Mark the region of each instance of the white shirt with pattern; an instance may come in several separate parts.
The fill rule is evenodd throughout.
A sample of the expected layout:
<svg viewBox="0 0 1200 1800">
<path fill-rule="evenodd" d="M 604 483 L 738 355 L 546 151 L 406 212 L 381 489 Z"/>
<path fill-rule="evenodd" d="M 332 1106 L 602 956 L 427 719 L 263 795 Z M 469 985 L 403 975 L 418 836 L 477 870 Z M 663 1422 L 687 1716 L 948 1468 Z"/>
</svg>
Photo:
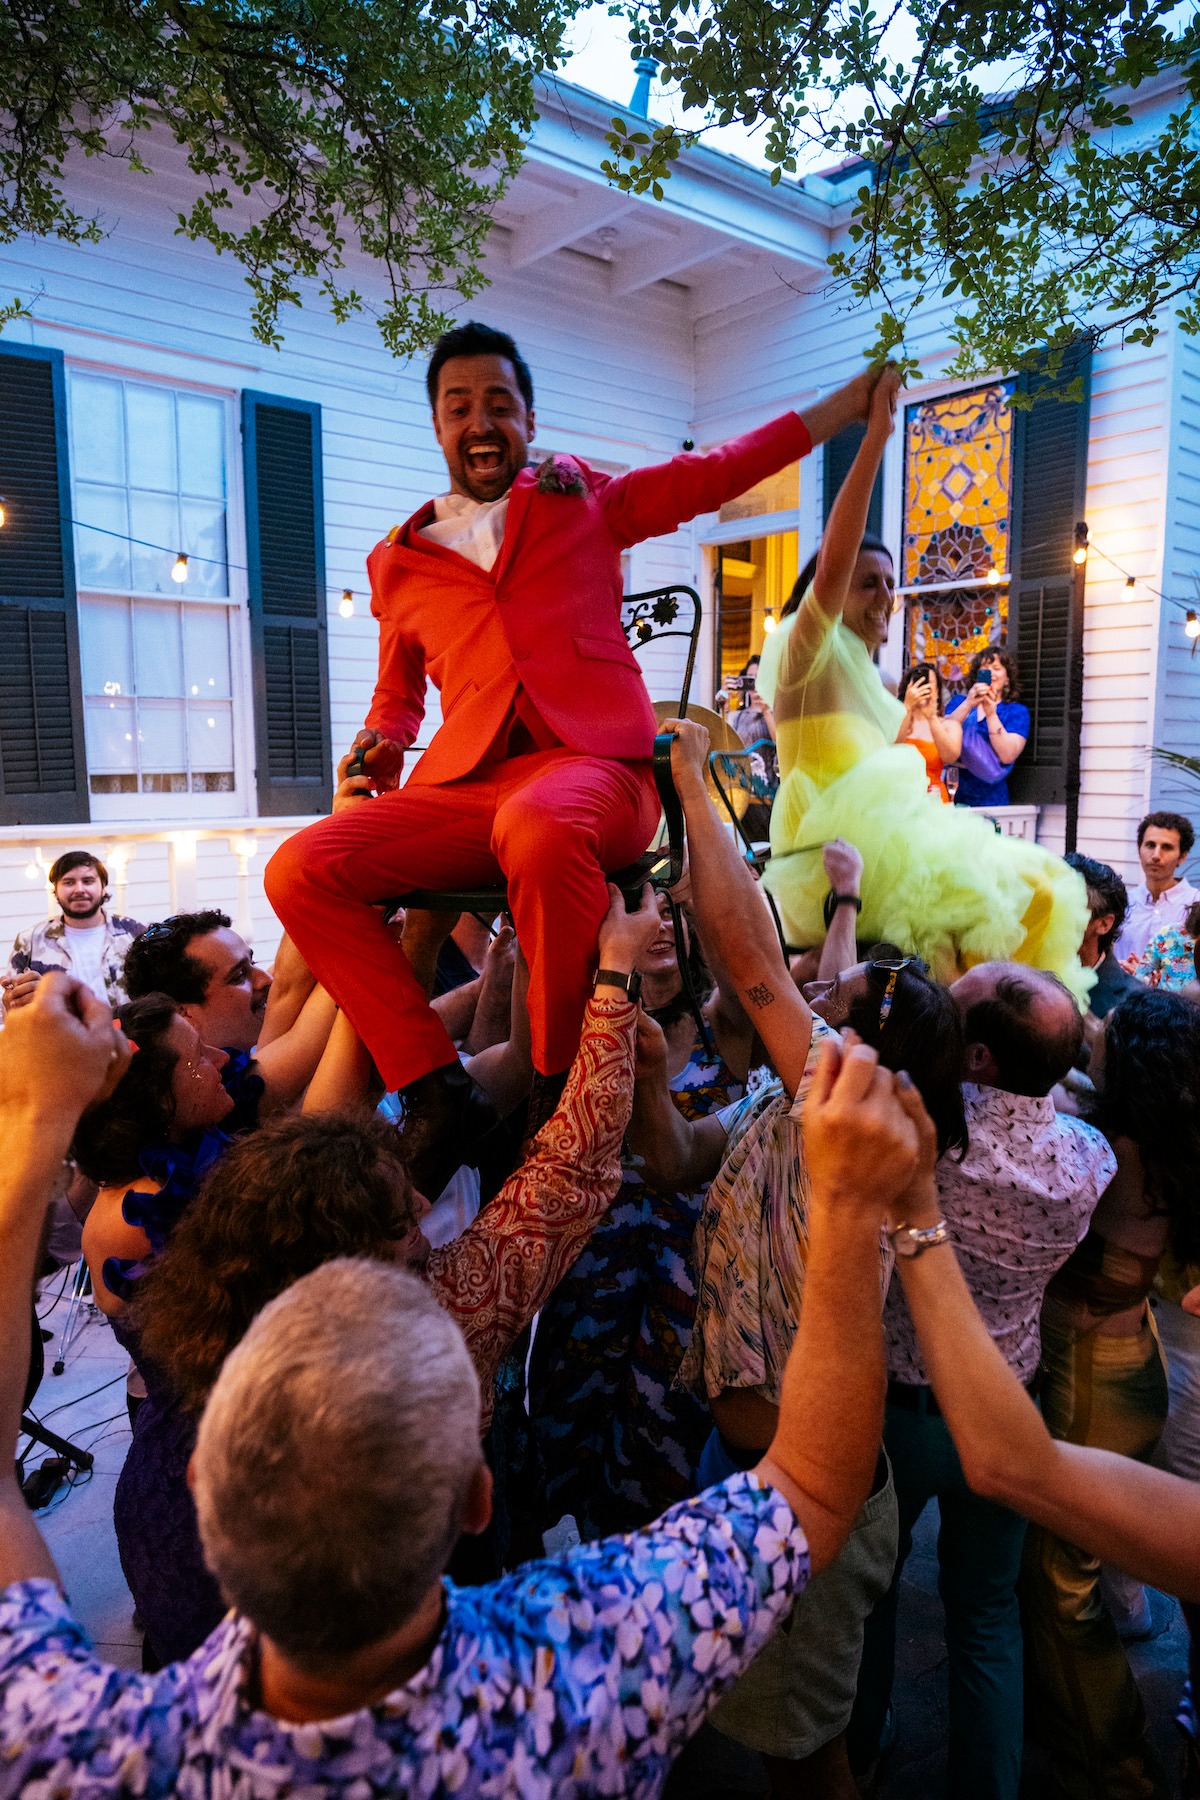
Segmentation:
<svg viewBox="0 0 1200 1800">
<path fill-rule="evenodd" d="M 1162 893 L 1156 900 L 1152 899 L 1146 886 L 1128 888 L 1129 903 L 1125 921 L 1113 947 L 1115 954 L 1120 961 L 1134 955 L 1140 959 L 1145 953 L 1152 938 L 1172 927 L 1181 927 L 1191 905 L 1200 898 L 1200 892 L 1184 878 Z"/>
<path fill-rule="evenodd" d="M 468 496 L 452 492 L 434 499 L 435 520 L 420 529 L 420 535 L 463 556 L 488 573 L 494 567 L 503 540 L 510 494 L 491 502 L 479 502 Z"/>
<path fill-rule="evenodd" d="M 1116 1172 L 1116 1158 L 1102 1133 L 1077 1118 L 1056 1112 L 1050 1097 L 1027 1097 L 966 1083 L 963 1091 L 970 1143 L 962 1163 L 949 1153 L 938 1165 L 937 1184 L 943 1212 L 966 1282 L 989 1331 L 1009 1366 L 1025 1384 L 1033 1378 L 1040 1356 L 1039 1318 L 1045 1287 L 1085 1234 L 1097 1202 Z M 920 1386 L 928 1382 L 911 1318 L 898 1278 L 891 1281 L 884 1312 L 889 1377 Z"/>
</svg>

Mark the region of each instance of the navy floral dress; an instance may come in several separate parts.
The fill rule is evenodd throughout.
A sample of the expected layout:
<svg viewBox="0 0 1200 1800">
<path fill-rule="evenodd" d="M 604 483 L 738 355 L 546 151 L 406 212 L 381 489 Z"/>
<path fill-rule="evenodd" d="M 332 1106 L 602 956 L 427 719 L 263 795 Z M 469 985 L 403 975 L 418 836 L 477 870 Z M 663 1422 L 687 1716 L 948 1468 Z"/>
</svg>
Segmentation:
<svg viewBox="0 0 1200 1800">
<path fill-rule="evenodd" d="M 627 1159 L 617 1200 L 539 1316 L 529 1374 L 529 1412 L 538 1457 L 542 1492 L 541 1528 L 546 1529 L 567 1513 L 573 1514 L 585 1539 L 639 1528 L 696 1490 L 695 1471 L 712 1424 L 702 1400 L 672 1387 L 690 1339 L 698 1297 L 692 1245 L 705 1193 L 661 1192 L 646 1185 L 639 1164 Z M 709 1115 L 740 1098 L 745 1088 L 719 1056 L 709 1055 L 697 1035 L 688 1063 L 671 1084 L 675 1105 L 689 1121 Z"/>
</svg>

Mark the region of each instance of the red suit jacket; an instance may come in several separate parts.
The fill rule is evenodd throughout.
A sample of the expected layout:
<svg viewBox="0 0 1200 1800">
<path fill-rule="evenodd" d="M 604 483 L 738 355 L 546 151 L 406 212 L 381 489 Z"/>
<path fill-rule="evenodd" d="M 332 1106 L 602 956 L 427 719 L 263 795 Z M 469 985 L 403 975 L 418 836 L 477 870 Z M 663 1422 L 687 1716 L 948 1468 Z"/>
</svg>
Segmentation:
<svg viewBox="0 0 1200 1800">
<path fill-rule="evenodd" d="M 380 623 L 379 678 L 366 724 L 405 746 L 412 744 L 423 716 L 426 675 L 440 689 L 444 722 L 409 779 L 421 783 L 446 783 L 468 774 L 488 755 L 521 687 L 557 738 L 567 747 L 597 757 L 631 760 L 649 757 L 656 726 L 643 679 L 621 628 L 621 551 L 641 540 L 671 532 L 698 514 L 713 510 L 812 449 L 808 432 L 793 412 L 704 454 L 686 454 L 612 478 L 571 457 L 555 458 L 560 472 L 583 481 L 584 493 L 542 492 L 534 468 L 523 469 L 512 486 L 502 547 L 491 572 L 418 534 L 435 516 L 429 501 L 368 557 L 373 613 Z"/>
</svg>

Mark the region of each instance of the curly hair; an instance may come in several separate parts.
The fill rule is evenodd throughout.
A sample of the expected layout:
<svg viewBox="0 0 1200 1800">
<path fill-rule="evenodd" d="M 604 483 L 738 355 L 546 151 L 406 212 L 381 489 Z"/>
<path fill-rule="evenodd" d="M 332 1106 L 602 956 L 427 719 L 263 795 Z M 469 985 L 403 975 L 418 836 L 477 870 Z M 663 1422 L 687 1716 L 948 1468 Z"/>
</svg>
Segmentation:
<svg viewBox="0 0 1200 1800">
<path fill-rule="evenodd" d="M 937 1131 L 939 1156 L 954 1148 L 963 1157 L 968 1149 L 968 1133 L 962 1091 L 965 1048 L 959 1012 L 948 990 L 932 979 L 922 961 L 913 957 L 909 967 L 898 973 L 889 1016 L 881 1027 L 880 1014 L 890 972 L 867 961 L 867 989 L 852 999 L 846 1023 L 879 1055 L 880 1064 L 894 1071 L 905 1070 L 919 1091 Z M 899 960 L 901 954 L 889 945 L 876 945 L 870 954 L 874 959 Z"/>
<path fill-rule="evenodd" d="M 164 1041 L 177 1014 L 176 1002 L 164 993 L 152 993 L 130 1001 L 115 1014 L 122 1031 L 138 1047 L 113 1094 L 84 1113 L 78 1124 L 70 1154 L 85 1175 L 102 1186 L 135 1179 L 141 1172 L 140 1156 L 146 1148 L 168 1142 L 177 1110 L 172 1082 L 178 1056 Z"/>
<path fill-rule="evenodd" d="M 124 964 L 124 986 L 132 999 L 153 993 L 170 995 L 179 1005 L 202 1005 L 206 998 L 210 972 L 199 960 L 188 954 L 189 946 L 195 938 L 230 926 L 230 917 L 220 910 L 212 909 L 191 913 L 182 913 L 152 925 L 129 947 Z"/>
<path fill-rule="evenodd" d="M 1171 811 L 1160 810 L 1145 815 L 1139 823 L 1137 835 L 1137 845 L 1140 849 L 1147 830 L 1152 827 L 1162 830 L 1175 831 L 1179 836 L 1182 856 L 1187 858 L 1193 847 L 1195 839 L 1194 829 L 1190 820 L 1184 815 Z"/>
<path fill-rule="evenodd" d="M 1171 1253 L 1182 1263 L 1200 1262 L 1200 1007 L 1176 992 L 1148 989 L 1128 994 L 1109 1016 L 1105 1030 L 1103 1080 L 1090 1120 L 1111 1141 L 1124 1135 L 1136 1144 L 1144 1169 L 1147 1200 L 1169 1219 Z"/>
<path fill-rule="evenodd" d="M 974 655 L 969 665 L 966 680 L 966 691 L 974 686 L 984 664 L 997 660 L 1007 672 L 1008 680 L 1003 696 L 1004 701 L 1019 699 L 1020 690 L 1019 671 L 1016 657 L 1007 650 L 993 645 Z"/>
<path fill-rule="evenodd" d="M 372 1114 L 280 1115 L 234 1143 L 208 1173 L 165 1250 L 140 1281 L 133 1316 L 144 1354 L 188 1409 L 199 1415 L 224 1361 L 263 1307 L 300 1277 L 338 1257 L 391 1260 L 394 1243 L 415 1226 L 412 1186 L 398 1151 L 395 1130 Z"/>
<path fill-rule="evenodd" d="M 1113 914 L 1113 924 L 1110 930 L 1099 942 L 1100 952 L 1106 953 L 1122 929 L 1128 909 L 1128 893 L 1124 881 L 1110 865 L 1073 851 L 1064 856 L 1064 861 L 1082 877 L 1088 890 L 1089 910 L 1093 919 L 1108 914 Z"/>
<path fill-rule="evenodd" d="M 940 716 L 944 711 L 944 692 L 942 679 L 936 665 L 928 661 L 921 661 L 910 665 L 901 676 L 896 696 L 903 701 L 910 685 L 917 679 L 932 677 L 936 700 L 936 710 Z"/>
</svg>

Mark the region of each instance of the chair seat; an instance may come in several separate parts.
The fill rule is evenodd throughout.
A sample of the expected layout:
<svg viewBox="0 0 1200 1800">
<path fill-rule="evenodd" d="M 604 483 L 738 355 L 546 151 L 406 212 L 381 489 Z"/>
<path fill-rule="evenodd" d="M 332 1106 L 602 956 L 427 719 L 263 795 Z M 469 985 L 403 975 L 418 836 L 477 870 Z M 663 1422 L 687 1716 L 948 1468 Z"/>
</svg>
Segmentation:
<svg viewBox="0 0 1200 1800">
<path fill-rule="evenodd" d="M 508 911 L 508 899 L 505 887 L 497 885 L 451 890 L 416 889 L 391 898 L 384 903 L 391 911 L 399 908 L 423 910 L 464 912 L 491 918 Z M 644 882 L 654 880 L 667 870 L 671 854 L 669 846 L 648 851 L 636 862 L 608 875 L 607 879 L 621 890 L 627 902 L 638 903 Z"/>
</svg>

